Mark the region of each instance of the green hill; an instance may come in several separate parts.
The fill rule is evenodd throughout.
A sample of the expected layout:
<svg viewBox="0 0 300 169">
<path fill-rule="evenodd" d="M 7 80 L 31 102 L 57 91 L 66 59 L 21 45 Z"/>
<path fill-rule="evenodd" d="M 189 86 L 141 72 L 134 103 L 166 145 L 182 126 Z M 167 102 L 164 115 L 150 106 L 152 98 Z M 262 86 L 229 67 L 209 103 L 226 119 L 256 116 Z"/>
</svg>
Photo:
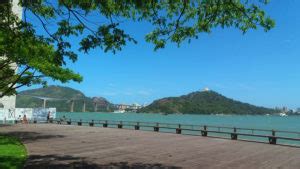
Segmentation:
<svg viewBox="0 0 300 169">
<path fill-rule="evenodd" d="M 204 91 L 202 92 L 195 92 L 185 95 L 178 97 L 171 97 L 160 99 L 155 101 L 149 105 L 139 110 L 138 112 L 151 113 L 173 113 L 194 114 L 272 114 L 277 112 L 273 109 L 266 108 L 262 107 L 259 107 L 245 103 L 244 103 L 227 98 L 213 91 Z"/>
<path fill-rule="evenodd" d="M 36 97 L 44 97 L 52 99 L 47 101 L 46 107 L 56 107 L 58 112 L 70 112 L 71 102 L 70 100 L 74 100 L 74 112 L 82 112 L 83 102 L 87 103 L 86 104 L 86 111 L 90 112 L 94 112 L 94 103 L 97 102 L 98 106 L 96 111 L 113 111 L 113 105 L 104 98 L 100 97 L 92 97 L 94 98 L 87 97 L 80 91 L 68 87 L 54 86 L 49 86 L 49 87 L 30 90 L 22 91 L 17 95 L 16 103 L 16 107 L 21 108 L 27 107 L 28 108 L 35 108 L 43 106 L 43 100 Z M 58 99 L 59 100 L 55 100 L 55 98 Z"/>
</svg>

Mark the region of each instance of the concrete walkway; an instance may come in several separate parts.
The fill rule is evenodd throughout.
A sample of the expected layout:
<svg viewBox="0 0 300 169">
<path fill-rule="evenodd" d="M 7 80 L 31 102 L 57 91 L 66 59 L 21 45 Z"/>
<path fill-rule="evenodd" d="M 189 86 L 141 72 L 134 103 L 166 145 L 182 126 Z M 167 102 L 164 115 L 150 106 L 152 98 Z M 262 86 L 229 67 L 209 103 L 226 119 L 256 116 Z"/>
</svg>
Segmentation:
<svg viewBox="0 0 300 169">
<path fill-rule="evenodd" d="M 45 168 L 64 169 L 82 168 L 87 169 L 110 168 L 171 168 L 226 169 L 238 168 L 251 169 L 300 169 L 300 148 L 291 147 L 249 142 L 194 136 L 180 135 L 165 133 L 106 128 L 49 124 L 39 124 L 21 125 L 10 126 L 0 126 L 0 134 L 7 134 L 16 136 L 20 138 L 26 146 L 29 156 L 25 168 L 30 169 L 41 169 Z"/>
</svg>

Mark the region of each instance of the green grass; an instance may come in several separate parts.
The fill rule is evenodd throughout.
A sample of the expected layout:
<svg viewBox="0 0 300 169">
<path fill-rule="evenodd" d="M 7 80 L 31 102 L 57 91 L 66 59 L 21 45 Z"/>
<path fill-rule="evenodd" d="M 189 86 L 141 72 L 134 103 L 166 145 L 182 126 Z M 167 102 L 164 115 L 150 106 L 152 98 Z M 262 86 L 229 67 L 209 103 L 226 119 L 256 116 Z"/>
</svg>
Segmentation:
<svg viewBox="0 0 300 169">
<path fill-rule="evenodd" d="M 0 169 L 19 169 L 23 168 L 24 163 L 26 159 L 27 155 L 25 147 L 18 139 L 12 137 L 0 135 Z"/>
</svg>

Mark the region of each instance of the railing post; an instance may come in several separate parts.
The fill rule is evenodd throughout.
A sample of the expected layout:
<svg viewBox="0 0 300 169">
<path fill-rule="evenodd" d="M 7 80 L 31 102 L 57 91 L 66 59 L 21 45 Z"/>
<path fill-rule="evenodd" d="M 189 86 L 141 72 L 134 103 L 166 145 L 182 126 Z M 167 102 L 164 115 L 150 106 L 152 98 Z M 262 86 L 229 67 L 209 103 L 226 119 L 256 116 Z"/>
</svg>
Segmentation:
<svg viewBox="0 0 300 169">
<path fill-rule="evenodd" d="M 159 132 L 159 123 L 156 123 L 156 126 L 154 126 L 154 130 L 155 132 Z"/>
<path fill-rule="evenodd" d="M 135 130 L 139 130 L 140 129 L 139 122 L 137 122 L 137 124 L 135 126 Z"/>
<path fill-rule="evenodd" d="M 272 130 L 272 136 L 270 136 L 268 137 L 270 145 L 271 144 L 276 144 L 277 143 L 277 139 L 275 135 L 275 130 Z"/>
<path fill-rule="evenodd" d="M 71 125 L 72 122 L 70 118 L 68 122 L 67 120 L 67 124 L 70 125 Z"/>
<path fill-rule="evenodd" d="M 93 127 L 94 125 L 94 120 L 91 120 L 93 121 L 89 123 L 89 126 Z"/>
<path fill-rule="evenodd" d="M 106 120 L 104 124 L 103 122 L 103 126 L 104 128 L 108 127 L 108 121 Z"/>
<path fill-rule="evenodd" d="M 201 130 L 201 135 L 203 136 L 207 136 L 207 126 L 205 124 L 203 127 L 203 130 Z"/>
<path fill-rule="evenodd" d="M 122 121 L 120 121 L 119 125 L 118 123 L 118 128 L 122 128 L 123 124 L 122 126 Z"/>
<path fill-rule="evenodd" d="M 181 125 L 179 124 L 177 129 L 176 127 L 176 134 L 181 134 Z"/>
<path fill-rule="evenodd" d="M 80 119 L 79 123 L 78 121 L 78 126 L 81 126 L 82 124 L 82 120 Z"/>
<path fill-rule="evenodd" d="M 237 140 L 238 134 L 237 136 L 236 130 L 237 132 L 236 127 L 233 128 L 233 133 L 231 133 L 231 139 L 233 140 Z"/>
</svg>

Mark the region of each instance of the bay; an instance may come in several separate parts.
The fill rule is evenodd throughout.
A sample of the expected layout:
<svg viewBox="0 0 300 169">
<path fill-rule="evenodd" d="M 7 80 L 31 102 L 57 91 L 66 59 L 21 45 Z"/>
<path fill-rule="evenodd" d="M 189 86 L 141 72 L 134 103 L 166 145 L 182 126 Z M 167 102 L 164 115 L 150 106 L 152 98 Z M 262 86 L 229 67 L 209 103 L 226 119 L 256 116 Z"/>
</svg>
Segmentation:
<svg viewBox="0 0 300 169">
<path fill-rule="evenodd" d="M 172 114 L 168 115 L 145 113 L 107 113 L 97 112 L 99 113 L 91 112 L 86 112 L 82 113 L 78 112 L 57 112 L 56 117 L 61 119 L 64 115 L 68 119 L 81 120 L 107 120 L 122 121 L 147 122 L 170 123 L 180 124 L 203 125 L 211 125 L 227 127 L 242 127 L 246 128 L 267 129 L 281 130 L 296 131 L 300 131 L 300 116 L 289 116 L 285 117 L 277 116 L 253 115 L 202 115 L 180 114 Z"/>
</svg>

